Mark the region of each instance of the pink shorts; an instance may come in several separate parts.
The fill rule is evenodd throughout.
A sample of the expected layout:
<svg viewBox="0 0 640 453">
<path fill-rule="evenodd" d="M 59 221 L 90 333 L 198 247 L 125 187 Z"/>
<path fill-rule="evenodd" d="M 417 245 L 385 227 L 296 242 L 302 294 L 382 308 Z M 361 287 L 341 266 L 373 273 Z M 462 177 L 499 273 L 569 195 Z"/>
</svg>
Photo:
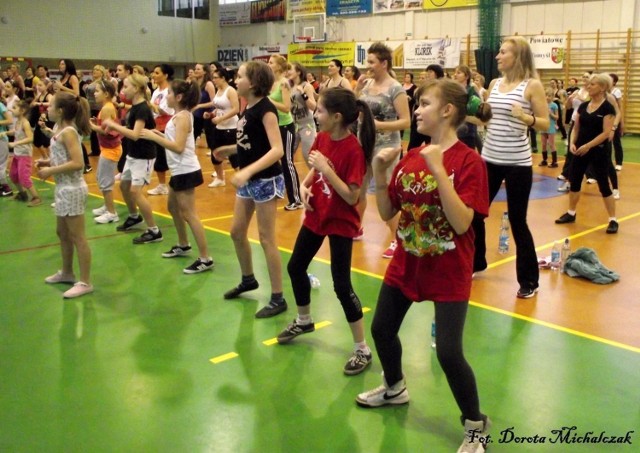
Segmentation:
<svg viewBox="0 0 640 453">
<path fill-rule="evenodd" d="M 14 156 L 11 165 L 9 174 L 10 178 L 14 184 L 18 184 L 27 189 L 33 185 L 31 178 L 32 170 L 32 156 Z"/>
</svg>

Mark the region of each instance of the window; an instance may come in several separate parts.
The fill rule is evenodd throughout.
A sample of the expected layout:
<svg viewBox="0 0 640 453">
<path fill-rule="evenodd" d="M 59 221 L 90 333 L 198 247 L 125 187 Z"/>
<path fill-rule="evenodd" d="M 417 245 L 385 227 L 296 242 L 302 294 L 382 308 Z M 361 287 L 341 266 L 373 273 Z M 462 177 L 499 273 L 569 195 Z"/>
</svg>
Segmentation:
<svg viewBox="0 0 640 453">
<path fill-rule="evenodd" d="M 191 18 L 209 20 L 210 16 L 209 9 L 210 0 L 158 0 L 158 15 L 163 16 L 184 18 L 193 19 Z"/>
</svg>

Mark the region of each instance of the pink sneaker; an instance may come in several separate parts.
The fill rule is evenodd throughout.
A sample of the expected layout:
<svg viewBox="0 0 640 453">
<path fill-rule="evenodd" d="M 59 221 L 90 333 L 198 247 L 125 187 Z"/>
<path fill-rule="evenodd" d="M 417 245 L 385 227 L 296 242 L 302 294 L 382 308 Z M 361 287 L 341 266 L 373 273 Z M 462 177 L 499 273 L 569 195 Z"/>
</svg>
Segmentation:
<svg viewBox="0 0 640 453">
<path fill-rule="evenodd" d="M 363 227 L 360 227 L 357 234 L 353 239 L 355 241 L 359 241 L 363 240 L 364 236 L 364 231 Z"/>
<path fill-rule="evenodd" d="M 389 259 L 393 258 L 395 251 L 397 248 L 397 241 L 393 240 L 390 244 L 386 251 L 382 254 L 382 258 Z"/>
<path fill-rule="evenodd" d="M 63 293 L 63 297 L 68 299 L 73 298 L 79 297 L 86 294 L 93 292 L 94 289 L 92 285 L 80 281 L 76 283 L 72 288 Z"/>
<path fill-rule="evenodd" d="M 68 275 L 63 273 L 60 269 L 54 274 L 45 278 L 45 283 L 51 284 L 60 283 L 68 283 L 75 284 L 76 280 L 73 274 Z"/>
</svg>

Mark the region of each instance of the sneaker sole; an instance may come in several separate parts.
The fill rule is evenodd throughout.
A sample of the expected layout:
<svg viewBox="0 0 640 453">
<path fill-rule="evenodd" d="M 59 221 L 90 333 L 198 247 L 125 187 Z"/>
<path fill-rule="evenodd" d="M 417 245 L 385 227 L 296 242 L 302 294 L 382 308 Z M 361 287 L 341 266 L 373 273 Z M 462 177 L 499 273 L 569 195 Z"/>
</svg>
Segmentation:
<svg viewBox="0 0 640 453">
<path fill-rule="evenodd" d="M 256 318 L 261 319 L 273 317 L 286 311 L 288 307 L 286 303 L 282 305 L 277 307 L 270 311 L 266 309 L 265 311 L 266 307 L 258 311 L 255 315 Z"/>
<path fill-rule="evenodd" d="M 343 373 L 346 375 L 351 376 L 357 375 L 363 372 L 371 365 L 372 361 L 371 359 L 365 366 L 358 370 L 349 370 L 343 369 Z"/>
<path fill-rule="evenodd" d="M 522 295 L 519 293 L 516 294 L 517 298 L 522 299 L 529 299 L 534 297 L 538 292 L 538 288 L 535 288 L 532 293 L 526 295 Z"/>
<path fill-rule="evenodd" d="M 117 229 L 117 231 L 129 231 L 132 229 L 136 226 L 142 223 L 142 221 L 140 222 L 138 222 L 130 226 L 126 227 L 122 227 L 118 226 Z"/>
<path fill-rule="evenodd" d="M 206 272 L 214 269 L 214 268 L 213 264 L 212 266 L 208 267 L 205 269 L 197 270 L 193 270 L 183 269 L 183 273 L 186 274 L 194 274 Z"/>
<path fill-rule="evenodd" d="M 119 221 L 119 219 L 111 219 L 113 220 L 103 221 L 99 221 L 95 220 L 95 223 L 98 224 L 106 224 L 115 223 Z"/>
<path fill-rule="evenodd" d="M 285 337 L 282 337 L 278 336 L 277 339 L 278 344 L 284 344 L 288 343 L 297 337 L 304 334 L 311 333 L 315 331 L 315 327 L 314 325 L 313 329 L 301 332 L 300 334 L 293 335 Z"/>
<path fill-rule="evenodd" d="M 137 245 L 152 243 L 162 242 L 163 241 L 163 237 L 159 237 L 161 238 L 156 238 L 151 240 L 141 241 L 136 241 L 135 238 L 132 242 Z"/>
<path fill-rule="evenodd" d="M 356 401 L 357 405 L 364 408 L 375 408 L 394 405 L 399 405 L 408 404 L 410 400 L 406 389 L 395 397 L 389 400 L 385 400 L 379 404 L 372 404 L 368 402 L 361 400 L 357 396 Z M 400 398 L 397 396 L 402 396 Z"/>
</svg>

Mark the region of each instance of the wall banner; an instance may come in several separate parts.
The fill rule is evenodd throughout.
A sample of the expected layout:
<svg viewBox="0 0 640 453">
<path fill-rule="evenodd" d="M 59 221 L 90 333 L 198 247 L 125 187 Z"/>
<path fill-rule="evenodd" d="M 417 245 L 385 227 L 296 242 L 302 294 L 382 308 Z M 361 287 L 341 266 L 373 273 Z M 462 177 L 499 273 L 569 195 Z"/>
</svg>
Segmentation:
<svg viewBox="0 0 640 453">
<path fill-rule="evenodd" d="M 478 6 L 479 0 L 424 0 L 422 7 L 427 10 L 448 9 L 454 8 L 473 7 Z"/>
<path fill-rule="evenodd" d="M 232 48 L 218 48 L 217 53 L 217 60 L 225 67 L 239 67 L 242 63 L 250 60 L 250 47 L 234 47 Z"/>
<path fill-rule="evenodd" d="M 528 38 L 533 54 L 535 65 L 537 69 L 559 69 L 563 67 L 565 56 L 564 52 L 565 42 L 565 37 L 556 35 L 539 35 Z"/>
<path fill-rule="evenodd" d="M 250 24 L 250 2 L 242 2 L 244 3 L 228 4 L 219 4 L 219 24 L 221 27 L 226 26 Z"/>
<path fill-rule="evenodd" d="M 259 60 L 263 61 L 267 64 L 270 57 L 275 54 L 279 54 L 286 57 L 288 49 L 288 45 L 285 44 L 281 45 L 277 45 L 269 46 L 265 45 L 259 46 L 252 46 L 250 49 L 250 60 Z"/>
<path fill-rule="evenodd" d="M 250 2 L 251 14 L 251 23 L 259 23 L 275 21 L 284 21 L 286 16 L 286 0 L 258 0 Z"/>
<path fill-rule="evenodd" d="M 372 6 L 373 0 L 327 0 L 326 7 L 327 16 L 343 16 L 366 15 L 372 13 Z"/>
<path fill-rule="evenodd" d="M 401 12 L 405 11 L 412 10 L 422 9 L 423 4 L 423 0 L 373 0 L 373 14 L 386 13 Z"/>
<path fill-rule="evenodd" d="M 437 64 L 445 68 L 456 68 L 460 63 L 460 46 L 461 42 L 459 38 L 442 38 L 444 39 L 406 41 L 404 44 L 404 67 L 407 69 L 420 69 L 424 70 L 429 64 Z"/>
<path fill-rule="evenodd" d="M 299 15 L 319 13 L 324 13 L 326 8 L 325 5 L 325 0 L 289 0 L 289 3 L 287 11 L 288 20 L 293 20 L 293 15 Z"/>
<path fill-rule="evenodd" d="M 293 62 L 298 62 L 307 67 L 326 67 L 331 59 L 338 59 L 345 65 L 354 65 L 354 56 L 355 42 L 338 42 L 336 43 L 329 43 L 315 44 L 311 43 L 293 44 L 288 44 L 288 61 Z"/>
</svg>

